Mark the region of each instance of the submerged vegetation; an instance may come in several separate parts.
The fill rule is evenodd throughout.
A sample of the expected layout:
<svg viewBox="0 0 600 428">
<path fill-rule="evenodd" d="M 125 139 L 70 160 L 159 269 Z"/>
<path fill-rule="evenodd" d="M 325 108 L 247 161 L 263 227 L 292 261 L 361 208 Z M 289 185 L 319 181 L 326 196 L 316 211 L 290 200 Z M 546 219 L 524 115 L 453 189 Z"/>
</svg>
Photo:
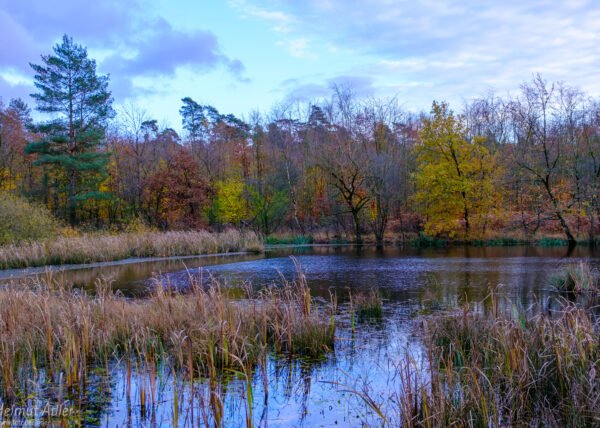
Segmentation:
<svg viewBox="0 0 600 428">
<path fill-rule="evenodd" d="M 383 323 L 361 323 L 370 320 L 383 320 L 384 303 L 377 289 L 350 292 L 347 303 L 338 306 L 334 292 L 329 302 L 313 298 L 305 276 L 295 258 L 295 279 L 257 289 L 247 284 L 233 290 L 214 278 L 188 274 L 187 288 L 170 286 L 168 277 L 157 277 L 145 298 L 129 299 L 112 291 L 109 280 L 98 280 L 93 295 L 71 287 L 49 274 L 34 279 L 14 281 L 0 290 L 0 318 L 3 328 L 0 338 L 0 385 L 2 403 L 22 405 L 58 390 L 85 413 L 87 397 L 83 393 L 101 372 L 108 380 L 115 373 L 122 377 L 128 412 L 135 411 L 142 420 L 163 404 L 160 392 L 166 381 L 173 384 L 166 402 L 172 405 L 168 423 L 177 425 L 184 412 L 196 412 L 197 426 L 227 426 L 226 406 L 228 383 L 235 379 L 236 418 L 236 423 L 255 426 L 254 401 L 255 387 L 264 395 L 266 409 L 271 386 L 268 365 L 275 361 L 321 361 L 327 356 L 336 361 L 339 348 L 347 345 L 351 357 L 362 344 L 352 342 L 382 328 Z M 375 397 L 368 389 L 340 388 L 363 400 L 363 404 L 372 410 L 368 420 L 379 417 L 383 426 L 430 427 L 455 426 L 592 426 L 599 421 L 600 320 L 591 309 L 560 298 L 555 310 L 523 314 L 493 292 L 484 306 L 465 306 L 461 312 L 436 312 L 418 318 L 419 350 L 386 356 L 395 360 L 379 369 L 381 375 L 390 377 Z M 341 386 L 340 382 L 323 379 L 325 383 Z M 42 391 L 34 385 L 47 385 Z M 397 352 L 399 343 L 390 347 Z"/>
<path fill-rule="evenodd" d="M 113 235 L 87 235 L 71 237 L 62 237 L 40 242 L 29 242 L 0 246 L 0 269 L 22 267 L 114 261 L 134 257 L 167 257 L 224 253 L 240 251 L 262 251 L 262 241 L 258 235 L 252 232 L 242 232 L 235 230 L 229 230 L 221 233 L 211 233 L 204 231 L 136 232 Z"/>
</svg>

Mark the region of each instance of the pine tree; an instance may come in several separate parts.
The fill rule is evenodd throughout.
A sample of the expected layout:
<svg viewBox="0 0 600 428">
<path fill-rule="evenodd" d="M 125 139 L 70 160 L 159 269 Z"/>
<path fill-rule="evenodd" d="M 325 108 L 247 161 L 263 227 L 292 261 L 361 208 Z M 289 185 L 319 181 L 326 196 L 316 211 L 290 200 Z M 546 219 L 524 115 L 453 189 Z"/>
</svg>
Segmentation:
<svg viewBox="0 0 600 428">
<path fill-rule="evenodd" d="M 109 194 L 99 191 L 100 184 L 107 176 L 108 153 L 101 150 L 108 120 L 114 115 L 111 93 L 108 89 L 109 77 L 96 75 L 96 62 L 88 57 L 86 48 L 73 42 L 72 38 L 64 35 L 61 43 L 53 47 L 54 55 L 42 55 L 43 65 L 29 64 L 35 72 L 35 85 L 39 92 L 31 95 L 37 101 L 37 111 L 53 115 L 52 120 L 39 126 L 39 131 L 46 137 L 41 141 L 29 143 L 26 147 L 26 152 L 39 154 L 36 164 L 44 166 L 54 177 L 56 192 L 66 194 L 68 203 L 68 218 L 72 225 L 77 223 L 77 208 L 79 203 L 90 200 L 111 198 Z"/>
</svg>

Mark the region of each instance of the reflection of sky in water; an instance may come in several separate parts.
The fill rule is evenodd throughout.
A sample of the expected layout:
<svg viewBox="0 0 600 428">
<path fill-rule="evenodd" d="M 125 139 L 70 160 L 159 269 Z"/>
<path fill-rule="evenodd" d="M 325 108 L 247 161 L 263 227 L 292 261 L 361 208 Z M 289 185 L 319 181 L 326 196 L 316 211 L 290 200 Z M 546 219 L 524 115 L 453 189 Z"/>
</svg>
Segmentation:
<svg viewBox="0 0 600 428">
<path fill-rule="evenodd" d="M 416 338 L 412 336 L 413 321 L 409 319 L 407 311 L 399 307 L 388 307 L 386 311 L 386 320 L 379 324 L 369 325 L 359 324 L 353 338 L 347 325 L 339 330 L 335 354 L 320 362 L 304 363 L 271 357 L 267 363 L 268 383 L 268 398 L 264 393 L 262 373 L 258 368 L 253 379 L 254 408 L 253 413 L 256 426 L 282 427 L 361 426 L 365 420 L 378 425 L 377 418 L 358 396 L 349 390 L 368 391 L 375 400 L 385 406 L 390 393 L 399 389 L 399 379 L 394 376 L 393 366 L 402 362 L 409 351 L 413 358 L 420 358 L 420 347 Z M 245 426 L 244 382 L 238 380 L 229 383 L 225 397 L 225 427 Z M 117 373 L 107 420 L 112 424 L 127 425 L 128 419 L 124 372 Z M 172 419 L 173 381 L 170 373 L 163 373 L 164 378 L 159 383 L 158 406 L 155 417 L 157 425 L 170 426 Z M 129 417 L 129 422 L 135 426 L 141 423 L 139 411 L 135 409 L 139 383 L 147 382 L 142 376 L 134 380 L 132 391 L 134 409 Z M 190 397 L 180 392 L 179 401 L 185 403 Z M 180 425 L 184 425 L 183 420 L 184 416 L 180 416 Z M 189 385 L 184 389 L 189 393 Z M 196 408 L 196 417 L 200 416 Z"/>
<path fill-rule="evenodd" d="M 549 277 L 562 265 L 588 259 L 592 254 L 583 249 L 573 258 L 564 258 L 563 249 L 531 249 L 518 247 L 494 249 L 444 249 L 440 250 L 390 249 L 380 252 L 368 249 L 359 254 L 353 249 L 323 248 L 269 252 L 263 256 L 206 259 L 186 262 L 187 270 L 178 262 L 146 265 L 139 269 L 132 266 L 119 268 L 120 287 L 139 287 L 154 272 L 170 272 L 163 275 L 163 279 L 184 289 L 190 275 L 213 275 L 233 286 L 244 281 L 251 281 L 256 287 L 281 282 L 280 273 L 289 280 L 294 278 L 295 266 L 289 255 L 294 254 L 305 273 L 314 296 L 328 299 L 330 290 L 334 290 L 343 306 L 348 291 L 378 287 L 384 300 L 384 319 L 379 323 L 367 325 L 358 324 L 353 341 L 347 316 L 340 315 L 335 354 L 320 363 L 308 364 L 270 358 L 267 366 L 269 393 L 266 403 L 261 370 L 256 371 L 253 381 L 255 424 L 272 427 L 307 426 L 359 426 L 366 421 L 379 426 L 376 418 L 362 400 L 348 390 L 368 390 L 377 403 L 393 406 L 388 400 L 390 394 L 399 389 L 399 378 L 394 376 L 394 366 L 404 361 L 407 353 L 417 360 L 421 357 L 421 348 L 415 324 L 420 322 L 416 315 L 430 309 L 454 308 L 464 302 L 481 302 L 489 292 L 489 287 L 501 286 L 498 293 L 510 299 L 510 309 L 550 310 L 552 305 Z M 133 410 L 128 417 L 124 371 L 116 370 L 111 385 L 111 399 L 102 411 L 101 422 L 108 426 L 146 424 L 140 419 L 137 387 L 148 382 L 147 374 L 134 377 L 132 386 Z M 234 380 L 228 385 L 225 401 L 226 426 L 244 426 L 245 406 L 242 396 L 243 382 Z M 157 426 L 170 426 L 172 421 L 173 385 L 172 374 L 164 369 L 159 386 L 159 405 L 154 416 Z M 190 415 L 185 404 L 179 418 L 180 425 L 190 425 Z M 489 303 L 477 303 L 476 310 L 484 312 L 489 309 Z M 179 403 L 188 403 L 186 393 L 179 396 Z M 596 258 L 590 261 L 597 267 L 600 261 Z M 100 272 L 96 271 L 87 277 L 88 281 Z M 196 398 L 195 420 L 199 417 Z"/>
<path fill-rule="evenodd" d="M 358 255 L 351 251 L 322 255 L 295 255 L 296 259 L 304 272 L 314 295 L 328 299 L 330 290 L 334 290 L 342 300 L 346 289 L 361 289 L 378 288 L 386 299 L 397 302 L 404 302 L 414 299 L 422 299 L 425 293 L 433 294 L 445 303 L 449 304 L 483 299 L 489 292 L 490 287 L 499 288 L 500 292 L 525 307 L 550 293 L 550 278 L 559 267 L 586 259 L 597 265 L 599 259 L 557 257 L 553 255 L 515 256 L 504 250 L 502 256 L 481 257 L 477 252 L 473 257 L 456 256 L 444 257 L 431 257 L 404 250 L 392 249 L 381 253 L 371 251 Z M 185 272 L 167 273 L 169 284 L 185 288 L 190 273 L 208 278 L 212 275 L 230 285 L 238 285 L 249 280 L 255 287 L 281 282 L 281 275 L 289 280 L 296 276 L 294 261 L 288 256 L 270 255 L 268 258 L 204 267 Z"/>
</svg>

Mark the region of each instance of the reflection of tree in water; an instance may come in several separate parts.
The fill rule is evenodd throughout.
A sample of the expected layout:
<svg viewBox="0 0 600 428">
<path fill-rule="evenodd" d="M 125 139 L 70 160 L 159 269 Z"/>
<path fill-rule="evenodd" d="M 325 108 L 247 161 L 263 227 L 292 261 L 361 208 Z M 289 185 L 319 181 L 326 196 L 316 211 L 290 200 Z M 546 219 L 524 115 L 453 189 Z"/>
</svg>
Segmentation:
<svg viewBox="0 0 600 428">
<path fill-rule="evenodd" d="M 254 416 L 264 422 L 281 414 L 293 412 L 296 423 L 313 423 L 315 407 L 321 410 L 342 393 L 334 386 L 323 386 L 322 379 L 338 379 L 340 372 L 345 371 L 354 375 L 365 371 L 365 363 L 385 361 L 407 343 L 405 338 L 396 329 L 408 325 L 410 316 L 420 310 L 454 310 L 467 303 L 473 311 L 486 314 L 494 309 L 491 299 L 486 298 L 492 289 L 498 296 L 498 309 L 512 314 L 537 313 L 551 314 L 560 307 L 556 299 L 561 298 L 551 287 L 548 280 L 554 269 L 571 261 L 562 259 L 565 249 L 514 248 L 459 248 L 443 250 L 421 250 L 389 249 L 372 251 L 367 248 L 346 251 L 329 247 L 321 250 L 303 246 L 302 252 L 309 254 L 302 257 L 313 296 L 321 296 L 328 300 L 330 291 L 337 294 L 339 305 L 338 329 L 335 354 L 321 361 L 313 361 L 271 356 L 267 362 L 266 373 L 260 367 L 253 370 Z M 137 400 L 118 396 L 122 394 L 124 378 L 119 368 L 111 368 L 110 375 L 90 369 L 84 390 L 66 390 L 55 373 L 51 381 L 39 375 L 37 400 L 66 398 L 81 410 L 83 425 L 96 425 L 105 420 L 118 423 L 120 418 L 134 425 L 142 410 Z M 262 260 L 245 260 L 241 263 L 213 269 L 219 276 L 242 282 L 252 276 L 272 283 L 280 280 L 276 268 L 283 268 L 285 274 L 293 275 L 291 260 L 275 253 L 275 258 Z M 377 285 L 384 302 L 384 318 L 379 322 L 356 325 L 356 332 L 351 332 L 347 304 L 348 290 L 364 290 Z M 222 396 L 226 422 L 242 422 L 245 414 L 244 381 L 238 376 L 230 374 L 219 378 L 215 391 Z M 146 420 L 169 424 L 173 407 L 173 373 L 160 373 L 162 389 L 160 402 L 147 408 Z M 210 397 L 210 384 L 203 380 L 197 380 L 193 396 L 185 386 L 185 379 L 175 381 L 182 413 L 199 414 L 199 396 Z M 150 264 L 145 267 L 131 265 L 115 268 L 120 278 L 130 282 L 150 266 L 155 269 L 159 266 Z M 243 297 L 243 289 L 232 287 L 231 298 Z M 147 383 L 147 373 L 136 374 L 138 384 Z M 186 270 L 180 270 L 169 277 L 189 278 Z M 579 298 L 578 303 L 592 305 L 584 298 Z M 74 272 L 72 278 L 76 280 L 81 273 Z M 114 411 L 122 406 L 124 413 Z M 332 256 L 319 258 L 317 254 Z"/>
</svg>

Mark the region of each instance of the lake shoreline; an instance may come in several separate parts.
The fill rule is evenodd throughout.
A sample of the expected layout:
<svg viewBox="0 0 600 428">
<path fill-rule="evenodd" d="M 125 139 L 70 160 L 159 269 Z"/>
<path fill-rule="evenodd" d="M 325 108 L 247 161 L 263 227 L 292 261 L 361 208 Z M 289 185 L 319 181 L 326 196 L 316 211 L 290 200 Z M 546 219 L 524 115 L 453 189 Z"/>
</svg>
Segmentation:
<svg viewBox="0 0 600 428">
<path fill-rule="evenodd" d="M 501 235 L 483 239 L 473 239 L 469 240 L 431 237 L 412 233 L 404 236 L 386 236 L 383 242 L 383 246 L 442 247 L 462 246 L 495 247 L 528 246 L 551 247 L 569 247 L 569 243 L 564 237 L 555 235 L 542 235 L 533 239 L 512 235 Z M 362 243 L 358 244 L 352 237 L 339 238 L 341 237 L 330 238 L 320 233 L 301 235 L 288 234 L 284 233 L 280 234 L 276 233 L 265 238 L 265 246 L 284 246 L 323 245 L 339 245 L 372 246 L 378 245 L 374 236 L 366 235 L 362 237 Z M 577 246 L 600 246 L 600 240 L 591 241 L 587 239 L 577 239 Z"/>
<path fill-rule="evenodd" d="M 49 271 L 53 272 L 58 272 L 89 269 L 116 266 L 157 262 L 164 261 L 172 261 L 196 259 L 216 257 L 241 256 L 246 255 L 257 254 L 259 253 L 248 251 L 241 251 L 237 252 L 231 252 L 207 254 L 201 254 L 181 256 L 161 257 L 131 258 L 117 260 L 113 261 L 77 264 L 48 265 L 31 267 L 19 269 L 0 269 L 0 280 L 11 279 L 17 279 L 39 274 L 43 274 Z"/>
<path fill-rule="evenodd" d="M 241 251 L 258 252 L 263 251 L 263 242 L 255 232 L 244 232 L 231 229 L 220 233 L 213 233 L 205 231 L 157 232 L 125 233 L 114 235 L 86 235 L 71 237 L 65 237 L 44 241 L 36 241 L 0 246 L 0 269 L 23 268 L 57 265 L 82 264 L 117 261 L 132 258 L 163 257 L 172 257 L 235 252 Z"/>
<path fill-rule="evenodd" d="M 491 289 L 479 282 L 480 294 L 464 293 L 472 284 L 449 277 L 462 270 L 453 262 L 444 271 L 432 269 L 440 278 L 418 284 L 413 258 L 400 261 L 405 270 L 389 271 L 390 259 L 365 259 L 377 275 L 377 284 L 358 279 L 354 287 L 346 281 L 365 269 L 350 250 L 341 270 L 317 257 L 284 258 L 289 270 L 281 272 L 281 257 L 260 259 L 259 263 L 277 262 L 264 269 L 276 271 L 280 282 L 251 289 L 253 266 L 235 264 L 230 267 L 241 274 L 246 285 L 233 290 L 221 274 L 205 284 L 197 271 L 184 276 L 191 286 L 182 294 L 158 287 L 140 300 L 122 295 L 106 278 L 96 282 L 94 293 L 81 293 L 63 278 L 41 278 L 0 288 L 0 303 L 7 329 L 0 342 L 0 362 L 9 368 L 0 374 L 1 400 L 3 405 L 32 406 L 55 398 L 54 391 L 64 391 L 65 405 L 77 410 L 62 422 L 80 423 L 95 418 L 109 425 L 155 417 L 165 425 L 179 426 L 185 414 L 202 414 L 204 426 L 258 426 L 264 417 L 270 425 L 307 418 L 307 426 L 330 426 L 343 418 L 368 426 L 403 426 L 415 421 L 442 426 L 449 420 L 484 424 L 491 417 L 507 426 L 520 421 L 566 422 L 575 412 L 582 427 L 594 420 L 598 389 L 585 389 L 590 373 L 598 371 L 598 321 L 583 300 L 578 304 L 559 298 L 530 298 L 542 306 L 521 303 L 497 276 Z M 395 299 L 382 281 L 386 271 L 400 286 L 406 279 L 421 291 L 418 301 L 409 289 L 399 288 L 412 296 L 409 300 Z M 339 281 L 337 293 L 326 280 L 319 288 L 319 266 Z M 472 268 L 465 279 L 482 268 L 456 258 Z M 471 296 L 461 303 L 451 296 Z M 510 407 L 514 397 L 520 403 L 518 408 Z M 448 391 L 461 391 L 459 399 Z M 523 279 L 524 273 L 508 268 Z M 519 382 L 529 376 L 534 382 Z M 332 259 L 342 263 L 336 252 Z M 95 397 L 91 406 L 86 397 Z M 330 299 L 321 298 L 327 290 Z"/>
</svg>

